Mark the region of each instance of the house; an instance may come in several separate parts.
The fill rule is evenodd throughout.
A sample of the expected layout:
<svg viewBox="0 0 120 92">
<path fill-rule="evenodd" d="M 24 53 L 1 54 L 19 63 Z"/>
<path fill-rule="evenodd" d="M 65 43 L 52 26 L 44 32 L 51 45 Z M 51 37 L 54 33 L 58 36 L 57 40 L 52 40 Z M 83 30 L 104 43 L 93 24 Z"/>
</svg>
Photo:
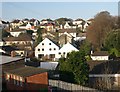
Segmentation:
<svg viewBox="0 0 120 92">
<path fill-rule="evenodd" d="M 74 38 L 75 41 L 81 41 L 86 39 L 86 33 L 79 33 L 78 32 L 77 37 Z"/>
<path fill-rule="evenodd" d="M 4 28 L 9 27 L 9 22 L 6 22 L 2 20 L 0 20 L 0 28 Z"/>
<path fill-rule="evenodd" d="M 92 54 L 91 55 L 92 60 L 99 60 L 97 61 L 105 60 L 109 60 L 109 55 L 107 51 L 97 51 Z"/>
<path fill-rule="evenodd" d="M 57 58 L 65 57 L 66 58 L 68 54 L 69 53 L 73 51 L 80 51 L 78 49 L 71 44 L 69 43 L 66 44 L 62 46 L 64 47 L 60 48 L 59 52 L 58 50 L 58 54 Z"/>
<path fill-rule="evenodd" d="M 21 25 L 20 20 L 16 19 L 11 22 L 10 23 L 11 28 L 13 29 L 19 27 Z"/>
<path fill-rule="evenodd" d="M 58 32 L 60 37 L 62 34 L 66 34 L 64 33 L 66 32 L 74 37 L 78 36 L 77 35 L 77 33 L 76 29 L 60 29 Z"/>
<path fill-rule="evenodd" d="M 65 34 L 62 34 L 59 38 L 59 42 L 60 46 L 62 46 L 67 43 L 70 42 L 68 43 L 73 43 L 73 39 L 72 35 L 71 35 L 66 32 L 63 33 Z"/>
<path fill-rule="evenodd" d="M 74 26 L 75 25 L 80 25 L 84 20 L 80 18 L 79 18 L 73 21 Z"/>
<path fill-rule="evenodd" d="M 5 43 L 4 43 L 3 39 L 0 39 L 0 46 L 4 46 Z"/>
<path fill-rule="evenodd" d="M 93 60 L 91 60 L 88 62 L 87 63 L 89 66 L 90 67 L 89 72 L 89 82 L 92 88 L 94 86 L 96 88 L 98 87 L 99 89 L 103 87 L 99 87 L 101 86 L 108 88 L 107 91 L 110 87 L 110 90 L 116 91 L 119 90 L 120 86 L 120 66 L 119 68 L 120 64 L 120 61 L 116 60 L 112 60 L 102 61 L 100 62 L 96 60 L 97 61 Z"/>
<path fill-rule="evenodd" d="M 76 26 L 74 25 L 70 22 L 66 22 L 64 26 L 64 29 L 73 29 L 71 28 L 76 29 Z"/>
<path fill-rule="evenodd" d="M 10 34 L 15 37 L 17 37 L 22 33 L 26 33 L 26 29 L 15 29 L 11 31 L 10 30 Z"/>
<path fill-rule="evenodd" d="M 7 53 L 5 54 L 11 55 L 11 52 L 15 50 L 16 50 L 16 48 L 11 46 L 1 46 L 0 48 L 0 52 L 3 53 Z"/>
<path fill-rule="evenodd" d="M 22 34 L 17 37 L 7 37 L 2 39 L 5 41 L 5 45 L 29 45 L 33 44 L 33 42 L 31 36 L 27 34 Z"/>
<path fill-rule="evenodd" d="M 47 90 L 48 88 L 48 74 L 47 72 L 48 70 L 40 68 L 30 67 L 21 67 L 21 68 L 10 70 L 6 70 L 4 73 L 6 83 L 7 89 L 7 90 L 12 91 L 10 90 L 21 91 L 36 91 Z"/>
<path fill-rule="evenodd" d="M 29 22 L 27 24 L 19 26 L 19 29 L 23 29 L 30 30 L 34 30 L 35 28 L 34 29 L 34 24 L 33 24 Z"/>
<path fill-rule="evenodd" d="M 44 23 L 46 24 L 42 24 L 41 23 L 40 28 L 43 28 L 47 30 L 48 31 L 55 31 L 55 24 L 53 23 Z"/>
<path fill-rule="evenodd" d="M 50 19 L 44 19 L 40 21 L 40 24 L 45 24 L 49 23 L 53 23 L 55 22 Z"/>
<path fill-rule="evenodd" d="M 37 45 L 35 49 L 35 57 L 37 58 L 44 59 L 42 58 L 54 60 L 58 57 L 55 55 L 57 55 L 59 48 L 59 46 L 58 46 L 51 40 L 47 38 L 45 38 L 42 42 Z"/>
</svg>

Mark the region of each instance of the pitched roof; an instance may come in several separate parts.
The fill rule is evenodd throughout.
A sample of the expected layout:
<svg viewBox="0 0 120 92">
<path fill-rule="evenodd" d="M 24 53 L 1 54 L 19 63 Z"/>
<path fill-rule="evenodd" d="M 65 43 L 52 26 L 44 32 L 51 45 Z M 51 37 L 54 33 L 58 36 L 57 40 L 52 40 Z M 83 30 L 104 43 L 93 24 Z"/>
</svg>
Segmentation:
<svg viewBox="0 0 120 92">
<path fill-rule="evenodd" d="M 92 61 L 86 62 L 89 64 L 90 70 L 89 69 L 90 73 L 91 74 L 117 74 L 118 73 L 119 75 L 120 71 L 120 61 L 112 60 L 114 61 Z"/>
<path fill-rule="evenodd" d="M 26 66 L 28 67 L 17 68 L 19 69 L 9 70 L 5 72 L 8 73 L 13 74 L 23 77 L 27 77 L 38 74 L 43 73 L 49 71 L 46 69 L 40 68 L 30 67 Z"/>
<path fill-rule="evenodd" d="M 17 61 L 23 59 L 23 58 L 18 57 L 14 57 L 8 56 L 0 55 L 0 59 L 2 60 L 0 63 L 0 65 L 3 64 L 9 63 L 15 61 Z"/>
<path fill-rule="evenodd" d="M 66 32 L 69 33 L 77 33 L 76 29 L 61 29 L 57 32 L 62 33 Z"/>
<path fill-rule="evenodd" d="M 92 56 L 108 56 L 110 54 L 106 51 L 97 51 L 93 53 Z"/>
<path fill-rule="evenodd" d="M 68 52 L 72 50 L 79 51 L 76 47 L 68 42 L 67 44 L 63 45 L 63 47 L 61 47 L 59 51 L 65 51 L 66 50 Z"/>
<path fill-rule="evenodd" d="M 5 52 L 10 52 L 15 50 L 19 50 L 18 49 L 12 46 L 2 46 L 2 50 L 7 51 Z"/>
<path fill-rule="evenodd" d="M 2 39 L 5 41 L 32 41 L 32 39 L 30 35 L 26 34 L 22 34 L 17 37 L 8 37 Z"/>
<path fill-rule="evenodd" d="M 26 29 L 15 29 L 13 30 L 9 32 L 15 32 L 26 31 Z"/>
<path fill-rule="evenodd" d="M 14 20 L 10 23 L 19 23 L 21 21 L 17 19 Z"/>
<path fill-rule="evenodd" d="M 79 18 L 74 21 L 85 21 L 83 19 Z"/>
</svg>

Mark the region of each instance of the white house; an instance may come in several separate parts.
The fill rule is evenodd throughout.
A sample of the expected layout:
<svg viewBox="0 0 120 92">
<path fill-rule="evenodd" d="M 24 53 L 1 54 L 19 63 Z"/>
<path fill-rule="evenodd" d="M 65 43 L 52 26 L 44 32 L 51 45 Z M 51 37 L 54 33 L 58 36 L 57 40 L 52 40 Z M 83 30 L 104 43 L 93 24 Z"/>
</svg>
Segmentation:
<svg viewBox="0 0 120 92">
<path fill-rule="evenodd" d="M 79 19 L 74 20 L 73 23 L 75 25 L 80 25 L 84 20 L 79 18 Z"/>
<path fill-rule="evenodd" d="M 92 54 L 91 55 L 92 60 L 100 60 L 98 61 L 105 60 L 109 60 L 109 55 L 107 51 L 97 51 L 99 52 L 95 52 Z"/>
<path fill-rule="evenodd" d="M 59 50 L 59 48 L 54 42 L 47 38 L 46 38 L 40 43 L 39 43 L 35 49 L 35 57 L 42 59 L 44 58 L 49 59 L 55 60 L 57 58 L 57 54 Z"/>
<path fill-rule="evenodd" d="M 25 33 L 26 33 L 26 30 L 24 29 L 16 29 L 11 31 L 10 30 L 10 34 L 15 37 L 18 37 L 20 35 L 18 34 Z"/>
<path fill-rule="evenodd" d="M 71 44 L 69 43 L 65 44 L 58 52 L 58 57 L 57 55 L 58 58 L 63 57 L 65 57 L 66 58 L 68 53 L 72 52 L 73 51 L 80 51 L 78 49 Z"/>
<path fill-rule="evenodd" d="M 76 29 L 76 26 L 71 23 L 67 22 L 66 22 L 64 26 L 64 29 L 72 29 L 70 28 Z"/>
<path fill-rule="evenodd" d="M 66 32 L 74 37 L 78 36 L 77 35 L 77 33 L 76 29 L 60 29 L 59 32 L 59 36 L 60 36 L 66 33 Z"/>
</svg>

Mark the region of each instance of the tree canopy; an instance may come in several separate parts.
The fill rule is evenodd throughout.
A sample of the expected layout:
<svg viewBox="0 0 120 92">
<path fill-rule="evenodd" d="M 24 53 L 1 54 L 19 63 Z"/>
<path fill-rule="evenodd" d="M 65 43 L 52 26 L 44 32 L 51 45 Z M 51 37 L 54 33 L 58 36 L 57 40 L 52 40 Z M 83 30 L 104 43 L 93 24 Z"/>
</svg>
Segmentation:
<svg viewBox="0 0 120 92">
<path fill-rule="evenodd" d="M 109 54 L 113 54 L 113 52 L 116 56 L 120 56 L 120 29 L 117 29 L 113 31 L 108 34 L 105 40 L 104 46 L 105 45 L 104 47 L 111 53 Z"/>
<path fill-rule="evenodd" d="M 114 19 L 110 14 L 109 12 L 105 11 L 98 13 L 95 17 L 93 22 L 92 23 L 88 28 L 87 34 L 87 38 L 89 41 L 90 42 L 91 42 L 94 47 L 94 48 L 99 49 L 101 49 L 104 42 L 104 40 L 107 34 L 113 29 L 115 24 L 114 23 Z"/>
<path fill-rule="evenodd" d="M 89 68 L 88 64 L 86 62 L 85 56 L 85 52 L 82 50 L 81 50 L 77 52 L 74 51 L 70 53 L 69 54 L 66 59 L 61 59 L 59 60 L 60 64 L 59 68 L 62 72 L 62 74 L 61 78 L 65 80 L 64 81 L 68 80 L 66 81 L 70 82 L 74 82 L 78 84 L 84 85 L 86 84 L 88 80 Z M 65 75 L 67 76 L 62 76 Z"/>
</svg>

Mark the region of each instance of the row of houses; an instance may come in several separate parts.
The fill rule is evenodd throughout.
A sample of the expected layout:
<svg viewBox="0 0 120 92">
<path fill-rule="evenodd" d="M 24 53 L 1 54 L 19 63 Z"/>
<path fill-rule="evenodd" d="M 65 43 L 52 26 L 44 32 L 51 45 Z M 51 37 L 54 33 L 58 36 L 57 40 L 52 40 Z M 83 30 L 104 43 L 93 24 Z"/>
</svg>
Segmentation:
<svg viewBox="0 0 120 92">
<path fill-rule="evenodd" d="M 17 28 L 24 29 L 29 29 L 34 30 L 34 27 L 38 26 L 42 28 L 44 28 L 48 31 L 53 31 L 57 29 L 74 29 L 79 28 L 81 30 L 86 31 L 87 26 L 89 26 L 93 21 L 93 19 L 90 19 L 86 21 L 82 19 L 79 18 L 75 20 L 67 21 L 65 22 L 67 23 L 57 25 L 56 22 L 50 19 L 44 19 L 40 21 L 36 19 L 32 18 L 34 19 L 24 19 L 22 20 L 16 19 L 10 22 L 3 22 L 1 19 L 0 25 L 8 25 L 5 27 L 10 27 L 10 31 L 12 31 L 12 30 Z"/>
</svg>

